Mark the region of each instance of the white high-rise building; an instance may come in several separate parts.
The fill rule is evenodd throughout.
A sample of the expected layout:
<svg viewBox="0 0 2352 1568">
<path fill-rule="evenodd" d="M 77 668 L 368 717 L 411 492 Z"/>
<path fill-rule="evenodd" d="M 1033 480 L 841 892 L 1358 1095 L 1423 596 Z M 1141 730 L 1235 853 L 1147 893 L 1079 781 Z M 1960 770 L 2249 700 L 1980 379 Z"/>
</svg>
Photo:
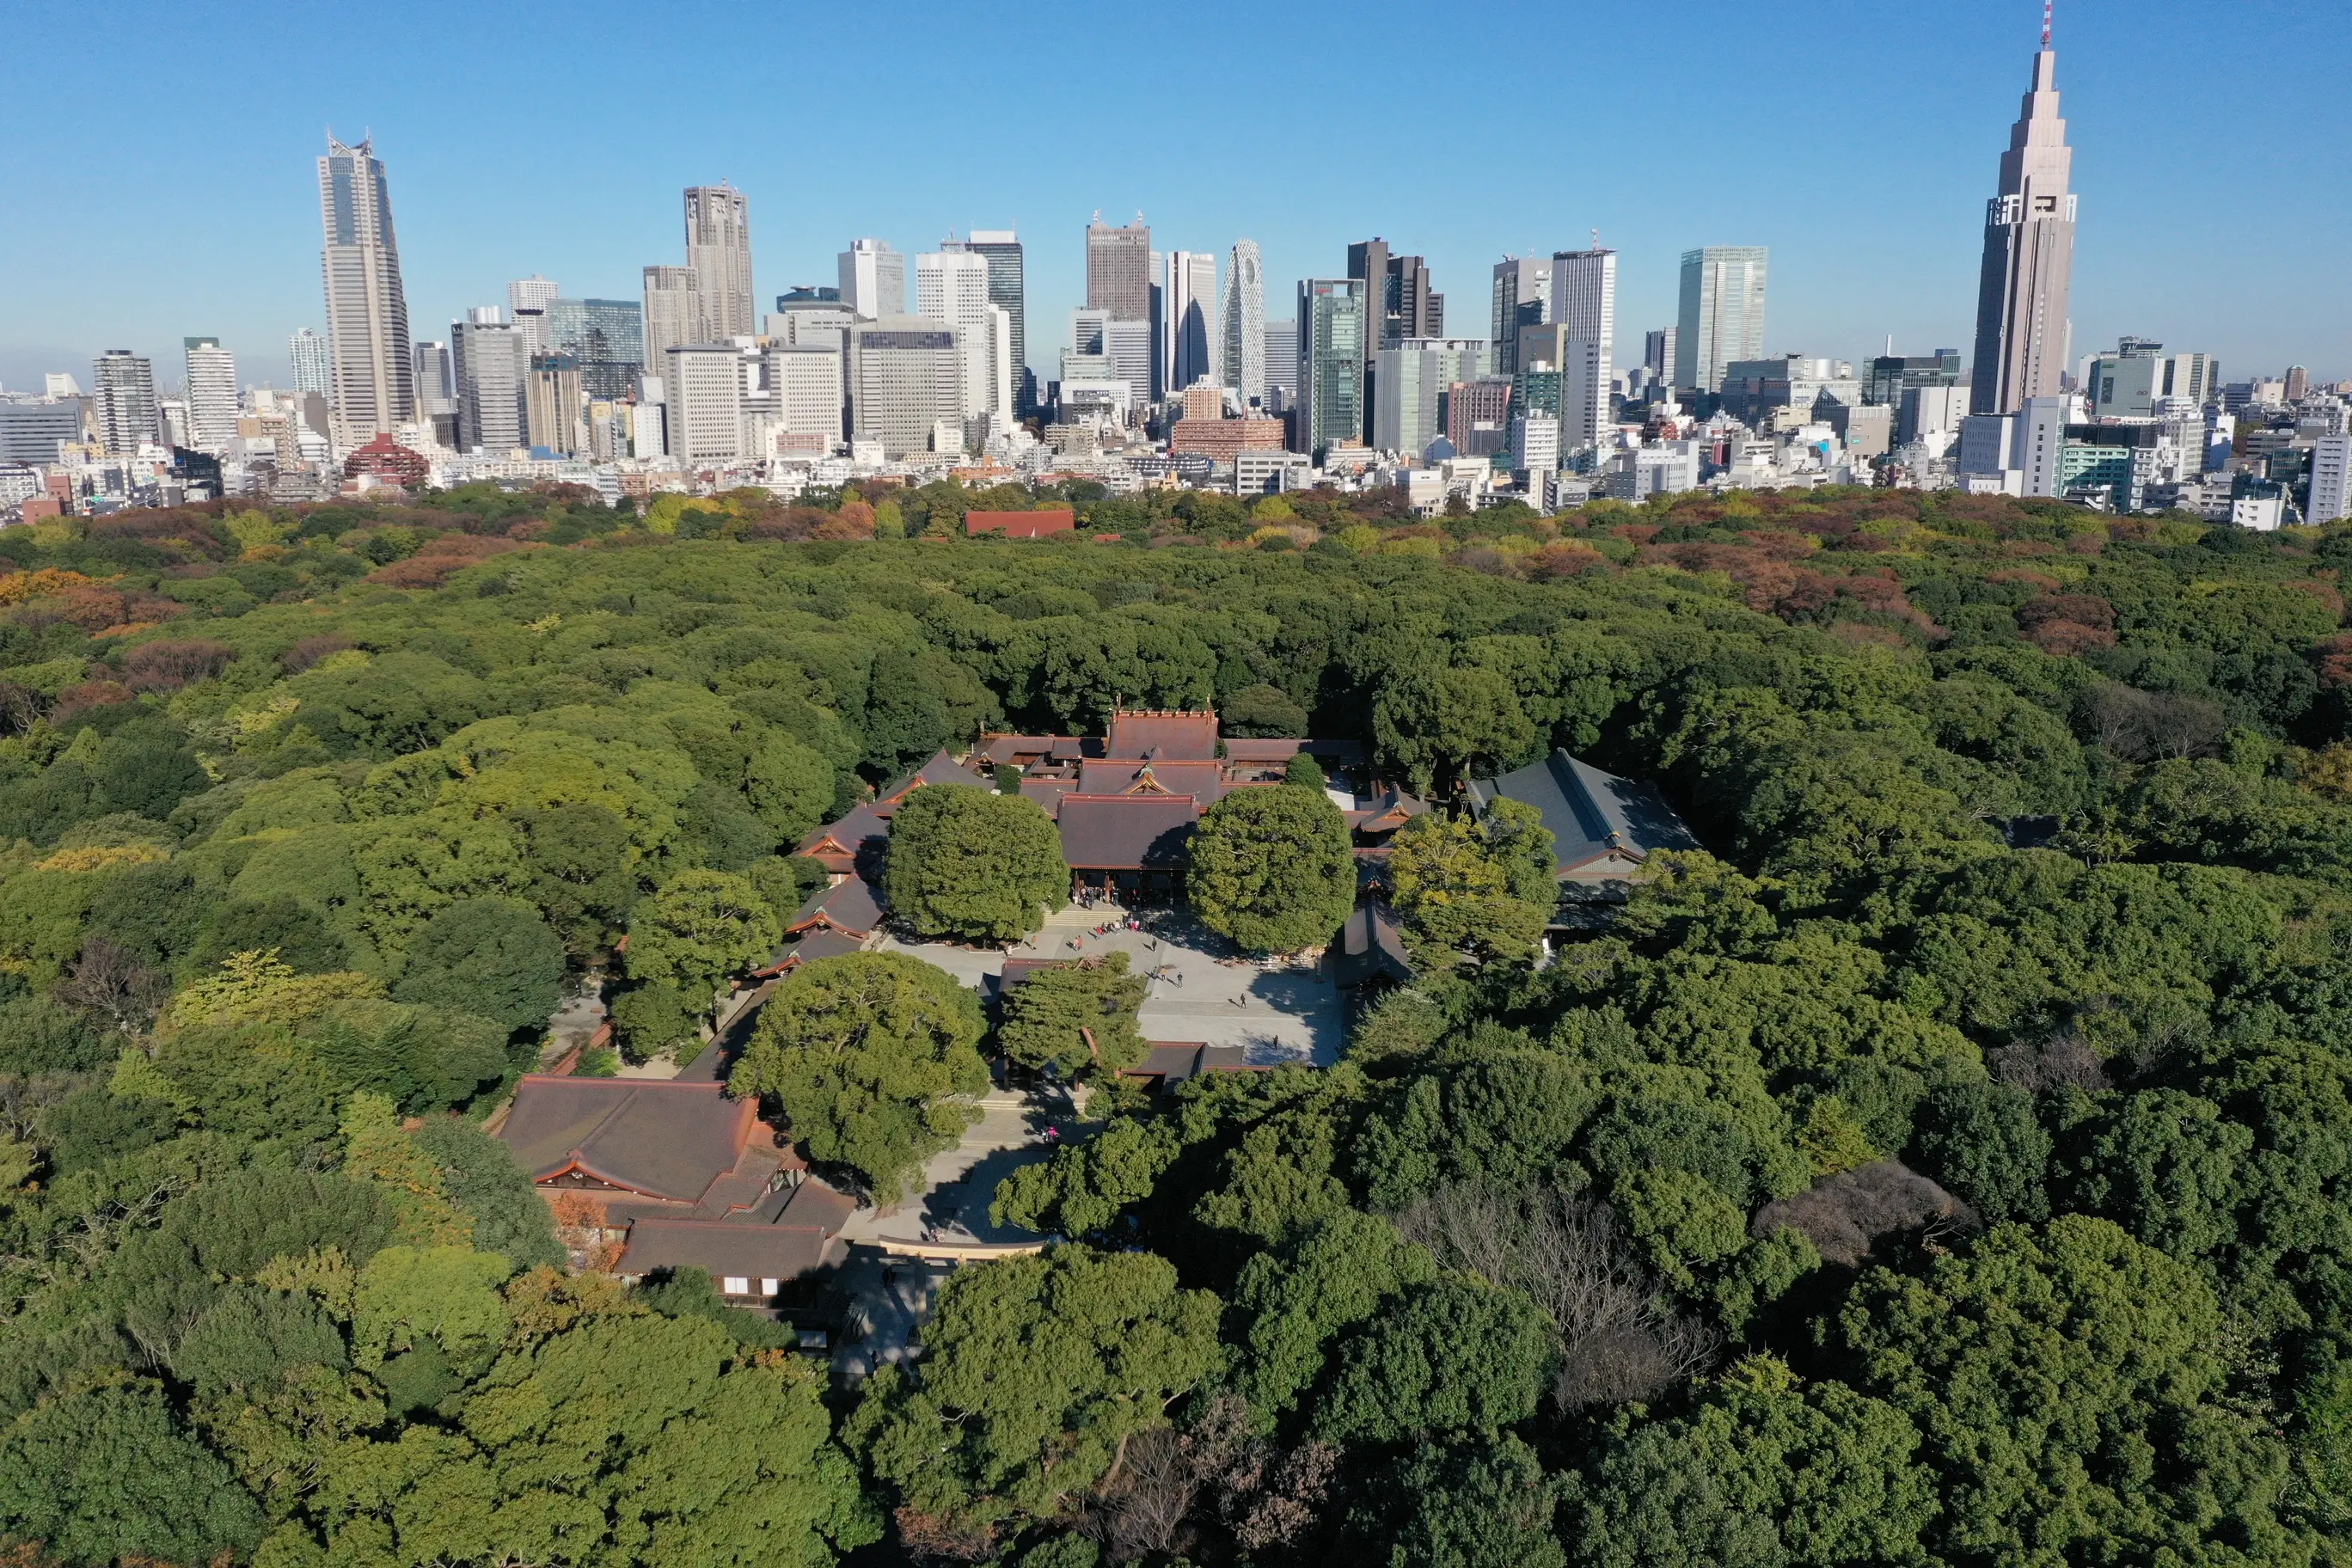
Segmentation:
<svg viewBox="0 0 2352 1568">
<path fill-rule="evenodd" d="M 888 461 L 931 450 L 934 427 L 946 421 L 961 429 L 963 396 L 962 363 L 955 329 L 941 321 L 918 316 L 890 315 L 857 324 L 851 331 L 847 373 L 853 441 L 879 441 Z"/>
<path fill-rule="evenodd" d="M 163 436 L 152 362 L 127 350 L 109 350 L 94 361 L 93 430 L 110 456 L 136 457 L 142 442 L 154 443 Z"/>
<path fill-rule="evenodd" d="M 1164 331 L 1161 354 L 1171 395 L 1203 381 L 1217 385 L 1215 354 L 1217 340 L 1216 258 L 1213 253 L 1180 251 L 1167 252 L 1162 302 Z"/>
<path fill-rule="evenodd" d="M 333 389 L 333 365 L 331 344 L 328 338 L 305 326 L 291 336 L 289 345 L 295 391 L 299 394 L 313 394 L 331 397 Z"/>
<path fill-rule="evenodd" d="M 322 257 L 328 336 L 332 352 L 334 411 L 342 437 L 357 445 L 415 419 L 415 397 L 407 311 L 383 164 L 373 155 L 371 140 L 351 147 L 330 137 L 328 153 L 317 163 L 325 243 Z"/>
<path fill-rule="evenodd" d="M 2315 438 L 2311 458 L 2309 503 L 2305 521 L 2313 526 L 2335 521 L 2352 516 L 2352 435 L 2330 434 Z"/>
<path fill-rule="evenodd" d="M 1674 375 L 1675 386 L 1706 393 L 1719 392 L 1727 367 L 1734 362 L 1762 359 L 1769 247 L 1707 247 L 1683 253 Z"/>
<path fill-rule="evenodd" d="M 1234 390 L 1242 411 L 1265 404 L 1266 392 L 1265 323 L 1261 255 L 1254 240 L 1238 240 L 1229 254 L 1219 308 L 1219 378 L 1223 385 Z"/>
<path fill-rule="evenodd" d="M 866 321 L 906 313 L 905 258 L 880 239 L 863 237 L 853 240 L 851 248 L 839 254 L 837 264 L 841 302 Z"/>
<path fill-rule="evenodd" d="M 733 343 L 680 345 L 667 350 L 666 374 L 663 379 L 667 402 L 667 441 L 669 454 L 690 465 L 705 462 L 729 462 L 743 455 L 745 374 L 743 352 Z"/>
<path fill-rule="evenodd" d="M 186 371 L 186 395 L 192 442 L 196 450 L 215 454 L 226 451 L 236 437 L 238 411 L 238 387 L 234 356 L 221 347 L 216 337 L 193 337 L 184 340 Z"/>
<path fill-rule="evenodd" d="M 1556 252 L 1552 258 L 1548 321 L 1565 327 L 1569 352 L 1563 371 L 1559 441 L 1563 452 L 1599 447 L 1603 433 L 1613 426 L 1613 329 L 1617 257 L 1615 251 L 1598 247 L 1589 250 Z"/>
<path fill-rule="evenodd" d="M 561 295 L 560 285 L 534 273 L 530 279 L 511 281 L 507 285 L 508 307 L 510 312 L 520 312 L 527 310 L 543 312 L 550 302 Z"/>
<path fill-rule="evenodd" d="M 837 349 L 821 346 L 787 346 L 772 344 L 765 353 L 768 384 L 773 401 L 776 427 L 782 434 L 820 441 L 819 455 L 829 453 L 844 436 L 844 354 Z"/>
<path fill-rule="evenodd" d="M 967 251 L 944 251 L 917 255 L 917 316 L 954 327 L 963 356 L 963 416 L 1012 412 L 1009 314 L 991 300 L 989 266 L 985 256 Z M 999 316 L 1005 317 L 1005 329 L 1001 334 L 992 322 Z"/>
<path fill-rule="evenodd" d="M 687 265 L 695 274 L 699 317 L 696 341 L 707 343 L 755 334 L 751 254 L 749 237 L 748 197 L 724 183 L 717 187 L 688 187 L 684 194 Z"/>
</svg>

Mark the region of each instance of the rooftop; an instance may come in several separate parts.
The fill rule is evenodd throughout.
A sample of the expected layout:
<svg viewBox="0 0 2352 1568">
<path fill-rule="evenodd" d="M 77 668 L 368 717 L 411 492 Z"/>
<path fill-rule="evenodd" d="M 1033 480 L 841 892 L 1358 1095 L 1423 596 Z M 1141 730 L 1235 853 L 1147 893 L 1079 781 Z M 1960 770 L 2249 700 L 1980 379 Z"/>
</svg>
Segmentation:
<svg viewBox="0 0 2352 1568">
<path fill-rule="evenodd" d="M 734 1170 L 751 1133 L 757 1112 L 753 1101 L 728 1100 L 717 1082 L 527 1075 L 520 1081 L 509 1114 L 499 1134 L 536 1184 L 576 1173 L 601 1184 L 674 1203 L 696 1204 L 719 1178 Z"/>
<path fill-rule="evenodd" d="M 1199 816 L 1196 802 L 1189 795 L 1094 795 L 1073 793 L 1062 796 L 1057 817 L 1066 861 L 1075 869 L 1171 871 L 1182 868 L 1187 840 Z"/>
<path fill-rule="evenodd" d="M 1107 754 L 1115 758 L 1213 761 L 1217 755 L 1219 720 L 1212 710 L 1115 710 L 1107 740 Z"/>
<path fill-rule="evenodd" d="M 1563 747 L 1540 762 L 1493 779 L 1471 781 L 1469 796 L 1482 814 L 1498 798 L 1508 798 L 1535 807 L 1554 837 L 1556 865 L 1561 876 L 1617 852 L 1637 863 L 1654 850 L 1698 849 L 1699 843 L 1652 784 L 1612 775 L 1573 757 Z"/>
</svg>

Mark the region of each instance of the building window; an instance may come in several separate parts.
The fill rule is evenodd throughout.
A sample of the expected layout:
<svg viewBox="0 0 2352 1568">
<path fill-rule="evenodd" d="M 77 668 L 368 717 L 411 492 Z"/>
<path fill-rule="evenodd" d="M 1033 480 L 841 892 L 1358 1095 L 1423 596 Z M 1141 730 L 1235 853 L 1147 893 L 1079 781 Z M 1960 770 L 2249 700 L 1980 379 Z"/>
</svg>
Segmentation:
<svg viewBox="0 0 2352 1568">
<path fill-rule="evenodd" d="M 745 1295 L 749 1293 L 749 1280 L 747 1277 L 729 1276 L 723 1278 L 722 1288 L 723 1293 L 730 1295 Z"/>
<path fill-rule="evenodd" d="M 781 1281 L 777 1279 L 763 1277 L 761 1281 L 761 1292 L 762 1296 L 772 1298 L 779 1293 Z"/>
</svg>

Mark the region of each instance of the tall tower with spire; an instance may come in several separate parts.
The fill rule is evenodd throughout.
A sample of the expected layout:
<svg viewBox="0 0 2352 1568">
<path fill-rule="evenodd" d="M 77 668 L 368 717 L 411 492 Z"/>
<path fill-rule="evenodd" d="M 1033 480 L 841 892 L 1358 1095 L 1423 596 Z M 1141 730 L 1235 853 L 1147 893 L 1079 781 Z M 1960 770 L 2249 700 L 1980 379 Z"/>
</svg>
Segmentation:
<svg viewBox="0 0 2352 1568">
<path fill-rule="evenodd" d="M 1971 391 L 1972 413 L 1992 415 L 2012 414 L 2030 398 L 2058 395 L 2067 351 L 2069 293 L 2077 202 L 2069 189 L 2071 157 L 2055 84 L 2049 0 L 2045 1 L 2041 47 L 2034 58 L 2032 81 L 2000 163 L 1999 194 L 1988 203 Z"/>
</svg>

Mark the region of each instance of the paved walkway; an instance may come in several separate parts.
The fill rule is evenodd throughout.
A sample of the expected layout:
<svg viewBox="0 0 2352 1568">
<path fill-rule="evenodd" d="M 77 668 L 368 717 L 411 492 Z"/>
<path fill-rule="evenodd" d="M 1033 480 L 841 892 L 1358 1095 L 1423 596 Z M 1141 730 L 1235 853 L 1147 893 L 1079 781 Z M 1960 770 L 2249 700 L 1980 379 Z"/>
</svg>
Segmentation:
<svg viewBox="0 0 2352 1568">
<path fill-rule="evenodd" d="M 1345 1038 L 1344 1008 L 1326 963 L 1269 965 L 1237 958 L 1235 949 L 1184 914 L 1162 913 L 1152 930 L 1096 934 L 1094 928 L 1116 917 L 1116 911 L 1066 910 L 1052 917 L 1035 937 L 1009 952 L 1012 957 L 1078 959 L 1117 950 L 1129 953 L 1131 971 L 1154 976 L 1139 1016 L 1142 1032 L 1149 1040 L 1244 1046 L 1253 1065 L 1296 1061 L 1328 1067 L 1338 1061 Z"/>
</svg>

